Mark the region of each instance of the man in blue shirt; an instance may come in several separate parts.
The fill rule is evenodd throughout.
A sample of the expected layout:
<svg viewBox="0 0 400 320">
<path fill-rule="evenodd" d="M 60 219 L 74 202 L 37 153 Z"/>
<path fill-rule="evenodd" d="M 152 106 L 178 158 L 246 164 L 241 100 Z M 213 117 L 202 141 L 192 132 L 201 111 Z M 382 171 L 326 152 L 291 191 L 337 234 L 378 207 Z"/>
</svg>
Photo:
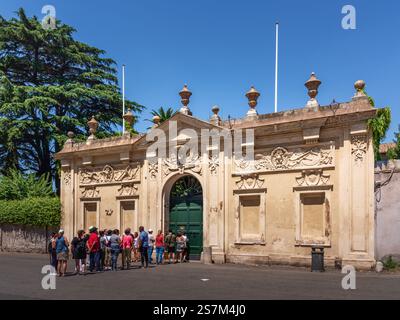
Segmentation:
<svg viewBox="0 0 400 320">
<path fill-rule="evenodd" d="M 148 266 L 148 252 L 149 240 L 148 233 L 145 231 L 143 226 L 140 226 L 139 229 L 140 234 L 139 237 L 140 248 L 141 258 L 141 264 L 142 268 L 147 268 Z"/>
</svg>

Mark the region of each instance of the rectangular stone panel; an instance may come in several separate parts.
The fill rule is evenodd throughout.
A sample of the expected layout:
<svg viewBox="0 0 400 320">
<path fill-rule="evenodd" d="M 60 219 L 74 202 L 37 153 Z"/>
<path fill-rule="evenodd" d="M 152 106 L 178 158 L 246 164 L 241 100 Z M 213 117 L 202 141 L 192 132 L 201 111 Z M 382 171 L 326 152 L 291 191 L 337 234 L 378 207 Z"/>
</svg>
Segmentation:
<svg viewBox="0 0 400 320">
<path fill-rule="evenodd" d="M 120 228 L 122 233 L 126 228 L 132 228 L 130 229 L 134 230 L 134 222 L 135 206 L 135 202 L 133 201 L 122 201 L 121 204 L 121 224 Z"/>
<path fill-rule="evenodd" d="M 319 238 L 324 236 L 324 211 L 325 193 L 313 193 L 309 194 L 301 194 L 302 218 L 302 224 L 301 228 L 302 232 L 302 237 L 307 238 Z"/>
<path fill-rule="evenodd" d="M 247 196 L 240 196 L 240 209 L 241 231 L 241 237 L 246 238 L 253 235 L 258 235 L 260 229 L 259 225 L 260 219 L 259 221 L 260 207 L 260 195 L 251 195 Z"/>
<path fill-rule="evenodd" d="M 90 226 L 96 226 L 96 224 L 97 218 L 96 220 L 97 212 L 97 204 L 95 203 L 85 203 L 84 206 L 84 228 L 86 231 L 88 230 Z"/>
</svg>

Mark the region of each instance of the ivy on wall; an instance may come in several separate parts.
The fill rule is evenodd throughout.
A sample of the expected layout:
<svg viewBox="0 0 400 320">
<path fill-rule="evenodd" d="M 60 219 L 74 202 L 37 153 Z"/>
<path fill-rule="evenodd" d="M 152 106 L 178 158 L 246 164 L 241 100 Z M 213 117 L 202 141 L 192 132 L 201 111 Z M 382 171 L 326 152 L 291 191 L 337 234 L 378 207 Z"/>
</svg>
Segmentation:
<svg viewBox="0 0 400 320">
<path fill-rule="evenodd" d="M 385 138 L 386 134 L 391 122 L 391 111 L 389 107 L 385 107 L 377 110 L 376 117 L 368 121 L 368 125 L 372 130 L 375 159 L 377 161 L 382 160 L 379 152 L 379 148 L 381 141 Z"/>
</svg>

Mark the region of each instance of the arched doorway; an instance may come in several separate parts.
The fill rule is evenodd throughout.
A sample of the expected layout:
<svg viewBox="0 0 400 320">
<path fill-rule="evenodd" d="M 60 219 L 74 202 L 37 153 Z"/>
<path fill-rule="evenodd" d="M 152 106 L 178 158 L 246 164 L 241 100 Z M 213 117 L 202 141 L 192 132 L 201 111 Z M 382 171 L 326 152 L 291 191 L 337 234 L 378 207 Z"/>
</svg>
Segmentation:
<svg viewBox="0 0 400 320">
<path fill-rule="evenodd" d="M 189 239 L 190 253 L 190 259 L 199 259 L 203 248 L 203 197 L 201 184 L 194 176 L 187 175 L 178 179 L 173 185 L 170 192 L 169 211 L 169 229 L 173 230 L 174 233 L 185 231 Z"/>
</svg>

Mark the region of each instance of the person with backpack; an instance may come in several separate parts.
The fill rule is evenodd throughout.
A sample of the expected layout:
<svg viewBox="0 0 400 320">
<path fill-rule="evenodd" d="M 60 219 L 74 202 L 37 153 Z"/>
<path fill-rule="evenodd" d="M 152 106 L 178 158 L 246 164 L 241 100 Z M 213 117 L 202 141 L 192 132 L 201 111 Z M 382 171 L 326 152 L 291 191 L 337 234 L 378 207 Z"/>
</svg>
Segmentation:
<svg viewBox="0 0 400 320">
<path fill-rule="evenodd" d="M 57 269 L 58 276 L 62 277 L 65 276 L 66 271 L 67 267 L 68 257 L 69 259 L 68 252 L 68 248 L 69 244 L 68 240 L 64 235 L 64 230 L 60 229 L 58 233 L 58 236 L 56 242 L 56 251 L 58 264 Z"/>
<path fill-rule="evenodd" d="M 72 255 L 75 260 L 75 274 L 84 274 L 85 272 L 86 260 L 87 251 L 86 253 L 86 244 L 85 231 L 80 229 L 77 233 L 77 237 L 74 237 L 72 241 L 71 242 L 71 251 Z"/>
<path fill-rule="evenodd" d="M 165 245 L 167 254 L 167 258 L 169 261 L 168 263 L 170 264 L 174 259 L 175 247 L 176 241 L 176 237 L 172 230 L 170 229 L 167 236 L 165 238 Z"/>
</svg>

